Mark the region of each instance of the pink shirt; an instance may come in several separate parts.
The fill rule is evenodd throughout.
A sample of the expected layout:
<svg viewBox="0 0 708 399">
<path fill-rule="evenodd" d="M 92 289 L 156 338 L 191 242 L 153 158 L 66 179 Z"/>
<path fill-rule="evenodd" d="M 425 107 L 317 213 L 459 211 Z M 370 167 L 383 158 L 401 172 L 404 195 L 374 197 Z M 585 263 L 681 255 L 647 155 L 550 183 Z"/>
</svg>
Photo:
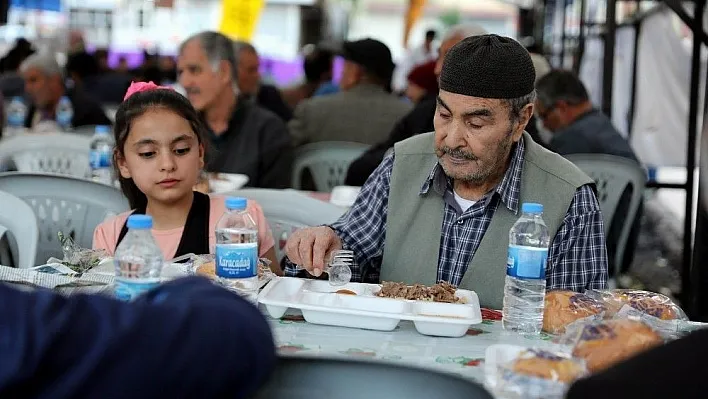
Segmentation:
<svg viewBox="0 0 708 399">
<path fill-rule="evenodd" d="M 94 232 L 93 243 L 93 249 L 105 249 L 112 257 L 115 251 L 116 244 L 122 228 L 131 212 L 126 212 L 109 219 L 97 226 Z M 257 224 L 259 245 L 259 255 L 263 256 L 275 245 L 272 232 L 259 204 L 248 199 L 247 210 Z M 179 245 L 184 227 L 167 230 L 158 230 L 152 229 L 151 231 L 166 260 L 173 259 Z M 210 196 L 209 244 L 210 250 L 213 254 L 215 243 L 215 226 L 220 217 L 226 212 L 225 203 L 225 198 L 221 196 Z"/>
</svg>

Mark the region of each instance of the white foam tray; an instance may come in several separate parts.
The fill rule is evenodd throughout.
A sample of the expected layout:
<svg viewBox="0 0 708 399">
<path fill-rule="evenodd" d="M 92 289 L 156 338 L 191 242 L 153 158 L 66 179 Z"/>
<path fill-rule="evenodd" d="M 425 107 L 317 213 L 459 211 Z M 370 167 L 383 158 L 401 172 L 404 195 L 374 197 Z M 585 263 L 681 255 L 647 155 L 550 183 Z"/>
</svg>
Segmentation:
<svg viewBox="0 0 708 399">
<path fill-rule="evenodd" d="M 328 281 L 318 280 L 309 280 L 287 277 L 277 277 L 259 294 L 258 302 L 264 305 L 269 314 L 275 318 L 281 318 L 289 308 L 300 309 L 305 319 L 308 323 L 385 331 L 393 331 L 401 320 L 409 320 L 413 322 L 417 331 L 425 335 L 448 337 L 460 337 L 465 335 L 470 326 L 481 323 L 482 319 L 478 297 L 475 292 L 466 290 L 457 290 L 456 295 L 466 300 L 465 304 L 455 304 L 382 298 L 375 296 L 381 286 L 376 284 L 351 283 L 338 287 L 331 287 Z M 358 295 L 336 294 L 339 289 L 353 290 Z"/>
</svg>

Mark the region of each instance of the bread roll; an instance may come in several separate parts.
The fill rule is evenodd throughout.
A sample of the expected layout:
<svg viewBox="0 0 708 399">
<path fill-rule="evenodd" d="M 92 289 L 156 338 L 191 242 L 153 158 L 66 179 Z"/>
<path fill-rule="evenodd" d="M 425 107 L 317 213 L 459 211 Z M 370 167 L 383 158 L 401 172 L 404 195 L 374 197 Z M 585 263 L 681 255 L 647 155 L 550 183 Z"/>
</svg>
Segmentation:
<svg viewBox="0 0 708 399">
<path fill-rule="evenodd" d="M 528 376 L 566 383 L 571 383 L 585 374 L 586 370 L 584 364 L 576 359 L 556 355 L 552 353 L 544 351 L 527 351 L 514 361 L 511 368 L 514 372 Z"/>
<path fill-rule="evenodd" d="M 565 332 L 566 326 L 580 319 L 597 315 L 605 311 L 605 307 L 602 303 L 584 294 L 568 291 L 559 290 L 548 292 L 545 297 L 545 301 L 543 321 L 543 331 L 554 334 L 561 334 Z"/>
<path fill-rule="evenodd" d="M 212 279 L 216 277 L 215 267 L 215 263 L 216 262 L 212 261 L 210 262 L 206 262 L 198 266 L 196 270 L 196 274 Z"/>
<path fill-rule="evenodd" d="M 656 317 L 662 320 L 673 320 L 679 318 L 680 310 L 667 296 L 660 294 L 647 291 L 635 290 L 620 290 L 610 290 L 605 293 L 605 301 L 609 310 L 611 315 L 617 313 L 624 305 L 628 305 L 635 309 L 651 316 Z"/>
<path fill-rule="evenodd" d="M 662 344 L 663 340 L 656 332 L 647 325 L 641 322 L 627 319 L 616 319 L 584 325 L 578 332 L 579 336 L 573 351 L 574 356 L 585 359 L 588 369 L 592 372 L 598 372 L 648 349 Z"/>
</svg>

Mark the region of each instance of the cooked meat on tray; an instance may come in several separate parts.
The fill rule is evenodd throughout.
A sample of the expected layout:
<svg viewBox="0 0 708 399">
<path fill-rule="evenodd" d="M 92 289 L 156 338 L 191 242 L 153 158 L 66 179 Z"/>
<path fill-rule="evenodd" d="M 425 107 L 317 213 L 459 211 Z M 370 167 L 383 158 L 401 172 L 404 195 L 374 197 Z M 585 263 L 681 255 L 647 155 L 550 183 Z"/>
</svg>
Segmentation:
<svg viewBox="0 0 708 399">
<path fill-rule="evenodd" d="M 427 286 L 419 284 L 409 285 L 397 282 L 383 282 L 381 288 L 377 294 L 380 297 L 400 299 L 429 301 L 449 303 L 464 303 L 464 298 L 455 297 L 456 287 L 447 282 L 442 281 L 432 286 Z"/>
</svg>

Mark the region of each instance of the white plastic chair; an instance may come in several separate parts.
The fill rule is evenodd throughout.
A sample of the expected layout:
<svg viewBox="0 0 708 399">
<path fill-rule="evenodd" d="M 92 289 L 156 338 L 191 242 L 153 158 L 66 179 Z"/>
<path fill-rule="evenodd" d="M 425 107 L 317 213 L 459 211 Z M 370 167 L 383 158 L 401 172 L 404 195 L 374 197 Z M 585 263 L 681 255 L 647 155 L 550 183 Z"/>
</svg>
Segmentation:
<svg viewBox="0 0 708 399">
<path fill-rule="evenodd" d="M 302 175 L 305 169 L 309 169 L 314 181 L 316 189 L 323 192 L 330 192 L 334 186 L 343 185 L 349 165 L 353 161 L 363 154 L 370 146 L 359 143 L 335 141 L 312 143 L 299 147 L 295 152 L 292 180 L 292 187 L 296 189 L 302 189 Z"/>
<path fill-rule="evenodd" d="M 0 242 L 9 245 L 9 250 L 12 257 L 13 263 L 1 262 L 0 263 L 6 266 L 11 266 L 23 268 L 27 268 L 35 266 L 35 262 L 38 243 L 39 230 L 33 209 L 21 199 L 4 191 L 0 191 Z M 4 252 L 8 248 L 3 248 Z"/>
<path fill-rule="evenodd" d="M 254 189 L 237 190 L 229 194 L 255 200 L 262 208 L 269 223 L 274 236 L 277 259 L 280 261 L 284 255 L 283 249 L 290 235 L 296 230 L 304 227 L 315 226 L 332 223 L 339 219 L 346 211 L 346 209 L 308 196 L 294 190 Z"/>
<path fill-rule="evenodd" d="M 57 233 L 61 230 L 64 235 L 72 237 L 77 244 L 84 248 L 91 248 L 95 227 L 107 218 L 129 210 L 129 205 L 121 191 L 116 188 L 86 180 L 59 175 L 10 172 L 0 174 L 0 190 L 10 193 L 20 198 L 30 205 L 36 216 L 40 232 L 38 245 L 37 258 L 41 263 L 53 256 L 61 259 L 63 255 Z"/>
<path fill-rule="evenodd" d="M 11 137 L 0 141 L 0 170 L 8 170 L 12 165 L 20 172 L 45 173 L 53 173 L 83 178 L 89 175 L 89 153 L 91 140 L 90 136 L 66 133 L 33 134 L 29 133 Z"/>
<path fill-rule="evenodd" d="M 615 252 L 615 270 L 619 270 L 623 257 L 629 234 L 641 201 L 646 181 L 646 171 L 637 163 L 625 158 L 603 154 L 573 154 L 564 156 L 576 165 L 596 182 L 598 198 L 603 215 L 605 233 L 607 237 L 623 192 L 628 186 L 632 186 L 632 194 L 630 204 Z"/>
</svg>

